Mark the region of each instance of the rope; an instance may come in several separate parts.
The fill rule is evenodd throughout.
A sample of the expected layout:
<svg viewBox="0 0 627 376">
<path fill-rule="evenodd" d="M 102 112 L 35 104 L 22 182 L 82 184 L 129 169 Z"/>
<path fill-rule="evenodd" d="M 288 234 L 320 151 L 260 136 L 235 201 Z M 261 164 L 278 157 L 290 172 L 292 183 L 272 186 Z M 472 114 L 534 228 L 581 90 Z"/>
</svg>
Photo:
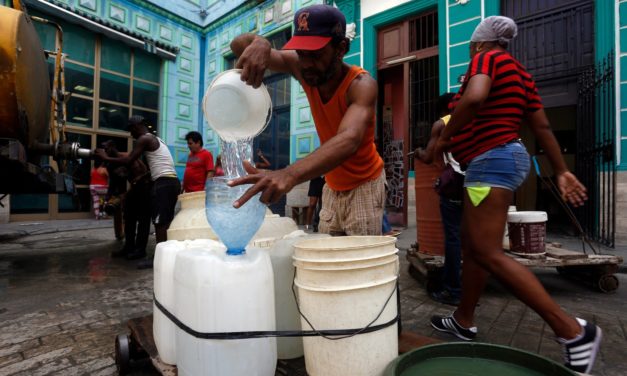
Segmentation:
<svg viewBox="0 0 627 376">
<path fill-rule="evenodd" d="M 339 339 L 351 337 L 358 334 L 363 334 L 377 331 L 395 324 L 400 318 L 399 313 L 391 320 L 385 323 L 377 325 L 369 324 L 366 328 L 330 330 L 320 330 L 304 331 L 300 330 L 280 331 L 253 331 L 231 332 L 213 332 L 211 333 L 199 332 L 182 323 L 179 319 L 170 312 L 158 301 L 153 292 L 153 297 L 155 305 L 166 317 L 182 330 L 193 337 L 201 339 L 220 340 L 232 340 L 276 337 L 301 337 L 322 336 L 329 339 Z M 339 338 L 330 338 L 327 336 L 343 336 Z"/>
<path fill-rule="evenodd" d="M 294 270 L 294 276 L 292 284 L 292 290 L 298 312 L 312 329 L 311 332 L 330 340 L 336 340 L 348 338 L 363 333 L 367 333 L 375 330 L 368 330 L 378 326 L 372 326 L 379 318 L 382 314 L 387 306 L 391 298 L 397 290 L 398 286 L 396 282 L 394 288 L 386 300 L 384 305 L 374 319 L 363 328 L 348 330 L 351 333 L 343 333 L 343 336 L 330 338 L 326 331 L 322 330 L 317 330 L 306 316 L 302 313 L 297 295 L 295 289 L 296 267 Z M 397 309 L 397 314 L 395 318 L 387 323 L 378 325 L 379 326 L 384 325 L 386 327 L 400 320 L 400 309 Z M 397 282 L 399 276 L 397 273 Z"/>
<path fill-rule="evenodd" d="M 549 190 L 556 200 L 564 210 L 572 223 L 576 228 L 579 233 L 579 236 L 582 243 L 582 248 L 584 253 L 587 254 L 586 249 L 586 244 L 590 247 L 594 254 L 598 254 L 595 248 L 586 234 L 571 208 L 568 205 L 561 195 L 561 193 L 553 181 L 542 174 L 542 170 L 536 156 L 533 156 L 532 159 L 537 176 L 549 189 Z"/>
</svg>

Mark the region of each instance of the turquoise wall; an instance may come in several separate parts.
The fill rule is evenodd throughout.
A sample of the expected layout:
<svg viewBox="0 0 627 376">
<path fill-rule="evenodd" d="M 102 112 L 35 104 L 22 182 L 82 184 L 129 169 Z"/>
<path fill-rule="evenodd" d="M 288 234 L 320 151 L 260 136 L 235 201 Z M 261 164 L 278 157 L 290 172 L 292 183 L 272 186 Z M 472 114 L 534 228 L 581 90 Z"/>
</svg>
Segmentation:
<svg viewBox="0 0 627 376">
<path fill-rule="evenodd" d="M 619 89 L 616 93 L 616 101 L 619 105 L 620 111 L 616 117 L 616 121 L 618 125 L 619 132 L 617 132 L 619 147 L 618 153 L 619 159 L 619 169 L 624 171 L 627 170 L 627 1 L 623 0 L 615 0 L 616 7 L 612 10 L 617 10 L 613 18 L 618 21 L 615 22 L 618 29 L 615 34 L 615 43 L 617 51 L 616 56 L 616 81 Z M 606 8 L 606 13 L 610 10 Z"/>
<path fill-rule="evenodd" d="M 457 91 L 461 85 L 459 81 L 460 76 L 464 74 L 467 68 L 469 61 L 469 46 L 471 34 L 483 18 L 499 13 L 499 0 L 470 1 L 464 5 L 457 3 L 453 0 L 448 0 L 445 7 L 441 7 L 444 12 L 445 25 L 448 25 L 445 31 L 445 38 L 446 44 L 441 43 L 440 52 L 445 48 L 444 55 L 446 58 L 446 75 L 442 77 L 440 87 L 442 91 Z M 442 13 L 439 18 L 442 19 Z"/>
</svg>

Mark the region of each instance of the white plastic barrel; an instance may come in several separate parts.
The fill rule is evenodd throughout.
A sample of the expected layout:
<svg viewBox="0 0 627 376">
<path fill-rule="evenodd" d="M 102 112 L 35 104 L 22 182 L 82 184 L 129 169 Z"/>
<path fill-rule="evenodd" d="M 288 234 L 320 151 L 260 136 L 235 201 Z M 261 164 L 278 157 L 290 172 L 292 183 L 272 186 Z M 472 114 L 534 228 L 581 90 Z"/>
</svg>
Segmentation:
<svg viewBox="0 0 627 376">
<path fill-rule="evenodd" d="M 175 294 L 173 274 L 174 276 L 174 266 L 176 255 L 181 251 L 189 247 L 200 247 L 220 249 L 225 252 L 225 248 L 222 244 L 212 240 L 204 239 L 188 241 L 171 240 L 164 242 L 158 243 L 155 250 L 154 267 L 154 290 L 155 298 L 171 313 L 176 315 L 174 298 Z M 176 361 L 175 331 L 176 327 L 174 323 L 163 314 L 153 302 L 153 335 L 158 352 L 161 359 L 164 363 L 175 365 Z"/>
<path fill-rule="evenodd" d="M 292 283 L 294 276 L 294 266 L 292 260 L 294 252 L 293 244 L 298 241 L 309 239 L 313 239 L 329 237 L 327 234 L 307 234 L 300 229 L 275 242 L 269 250 L 274 274 L 276 325 L 278 331 L 293 330 L 301 330 L 300 315 L 298 312 L 292 289 Z M 292 359 L 300 357 L 304 355 L 303 342 L 301 337 L 277 337 L 277 351 L 278 359 Z"/>
<path fill-rule="evenodd" d="M 169 240 L 180 240 L 209 239 L 218 240 L 218 238 L 210 226 L 206 218 L 205 207 L 205 191 L 186 193 L 179 195 L 178 199 L 181 204 L 181 209 L 175 216 L 167 231 Z M 267 210 L 264 220 L 260 228 L 251 240 L 251 244 L 255 244 L 256 241 L 261 239 L 268 240 L 265 244 L 269 246 L 276 240 L 294 231 L 299 230 L 297 224 L 290 218 L 273 214 L 270 210 Z"/>
<path fill-rule="evenodd" d="M 224 252 L 205 248 L 192 248 L 179 252 L 176 258 L 174 277 L 174 283 L 176 291 L 175 301 L 177 309 L 177 318 L 186 325 L 196 331 L 206 333 L 256 331 L 275 331 L 275 323 L 273 273 L 269 255 L 264 251 L 250 247 L 244 255 L 230 256 Z M 176 333 L 177 362 L 179 376 L 216 376 L 242 376 L 246 375 L 273 376 L 275 372 L 277 359 L 275 338 L 209 340 L 196 338 L 177 328 Z"/>
<path fill-rule="evenodd" d="M 295 243 L 294 264 L 297 270 L 295 284 L 298 289 L 298 295 L 301 312 L 316 330 L 354 329 L 365 328 L 368 324 L 377 325 L 389 322 L 397 316 L 396 289 L 399 266 L 395 238 L 379 236 L 351 236 L 299 241 Z M 367 376 L 381 375 L 388 364 L 398 356 L 397 323 L 379 330 L 342 339 L 334 340 L 318 336 L 303 338 L 307 373 L 312 376 Z M 303 317 L 301 321 L 303 330 L 313 330 Z"/>
<path fill-rule="evenodd" d="M 545 254 L 546 222 L 548 219 L 547 213 L 542 211 L 520 211 L 518 212 L 512 212 L 508 213 L 508 228 L 510 244 L 510 252 L 522 255 L 541 255 Z"/>
<path fill-rule="evenodd" d="M 253 237 L 250 243 L 256 245 L 255 241 L 262 240 L 266 240 L 266 245 L 271 246 L 273 242 L 284 237 L 286 235 L 298 230 L 298 226 L 294 220 L 288 217 L 280 217 L 279 215 L 271 214 L 265 216 L 261 226 L 257 232 Z M 260 245 L 263 247 L 263 241 Z"/>
<path fill-rule="evenodd" d="M 176 214 L 167 231 L 167 236 L 169 240 L 181 240 L 204 239 L 209 239 L 218 240 L 218 236 L 214 233 L 206 219 L 205 206 L 205 191 L 185 193 L 178 196 L 178 200 L 181 205 L 181 210 Z"/>
</svg>

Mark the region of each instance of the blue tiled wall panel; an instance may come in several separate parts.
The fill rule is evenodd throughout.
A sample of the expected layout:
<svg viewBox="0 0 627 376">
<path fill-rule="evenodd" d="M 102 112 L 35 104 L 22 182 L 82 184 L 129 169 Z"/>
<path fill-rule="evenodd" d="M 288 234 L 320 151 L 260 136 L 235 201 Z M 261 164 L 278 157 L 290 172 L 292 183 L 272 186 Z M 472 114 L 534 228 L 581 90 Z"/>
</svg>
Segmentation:
<svg viewBox="0 0 627 376">
<path fill-rule="evenodd" d="M 469 60 L 469 49 L 470 43 L 462 43 L 449 48 L 450 60 L 450 65 L 457 65 L 463 63 L 467 63 Z"/>
<path fill-rule="evenodd" d="M 482 0 L 472 0 L 464 5 L 457 4 L 453 1 L 449 1 L 449 25 L 458 23 L 481 15 L 481 4 Z"/>
<path fill-rule="evenodd" d="M 620 27 L 627 26 L 627 2 L 620 2 L 619 7 L 619 23 Z"/>
<path fill-rule="evenodd" d="M 627 109 L 623 109 L 620 113 L 620 119 L 619 119 L 621 123 L 621 134 L 623 135 L 627 135 Z"/>
<path fill-rule="evenodd" d="M 454 67 L 449 69 L 450 75 L 450 86 L 453 86 L 461 84 L 459 80 L 460 76 L 465 75 L 468 66 L 469 65 L 465 64 L 462 66 Z"/>
<path fill-rule="evenodd" d="M 623 28 L 625 29 L 620 29 L 619 38 L 620 36 L 620 52 L 622 53 L 626 53 L 627 51 L 627 28 Z"/>
<path fill-rule="evenodd" d="M 472 34 L 477 25 L 481 22 L 480 18 L 475 18 L 466 22 L 460 23 L 449 27 L 449 43 L 452 45 L 457 44 L 463 42 L 469 41 Z"/>
<path fill-rule="evenodd" d="M 469 59 L 469 41 L 473 31 L 476 26 L 481 20 L 482 4 L 487 0 L 470 1 L 463 5 L 459 4 L 452 0 L 447 0 L 448 21 L 445 15 L 439 15 L 440 22 L 444 22 L 449 26 L 445 29 L 448 36 L 448 45 L 445 44 L 448 57 L 448 76 L 449 90 L 453 92 L 457 92 L 459 85 L 459 76 L 465 73 Z"/>
<path fill-rule="evenodd" d="M 627 56 L 621 56 L 620 59 L 620 75 L 621 73 L 620 81 L 627 81 Z"/>
</svg>

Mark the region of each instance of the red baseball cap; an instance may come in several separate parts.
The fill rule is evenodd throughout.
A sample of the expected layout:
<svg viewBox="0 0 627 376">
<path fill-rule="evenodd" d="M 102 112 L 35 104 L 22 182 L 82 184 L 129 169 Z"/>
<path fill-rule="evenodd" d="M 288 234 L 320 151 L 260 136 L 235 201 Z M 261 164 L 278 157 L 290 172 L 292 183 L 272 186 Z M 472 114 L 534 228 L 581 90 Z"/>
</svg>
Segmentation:
<svg viewBox="0 0 627 376">
<path fill-rule="evenodd" d="M 337 8 L 326 5 L 313 5 L 301 9 L 296 12 L 294 18 L 294 30 L 292 38 L 284 45 L 282 49 L 287 50 L 318 50 L 324 47 L 334 38 L 344 38 L 346 31 L 346 22 L 345 17 Z"/>
</svg>

